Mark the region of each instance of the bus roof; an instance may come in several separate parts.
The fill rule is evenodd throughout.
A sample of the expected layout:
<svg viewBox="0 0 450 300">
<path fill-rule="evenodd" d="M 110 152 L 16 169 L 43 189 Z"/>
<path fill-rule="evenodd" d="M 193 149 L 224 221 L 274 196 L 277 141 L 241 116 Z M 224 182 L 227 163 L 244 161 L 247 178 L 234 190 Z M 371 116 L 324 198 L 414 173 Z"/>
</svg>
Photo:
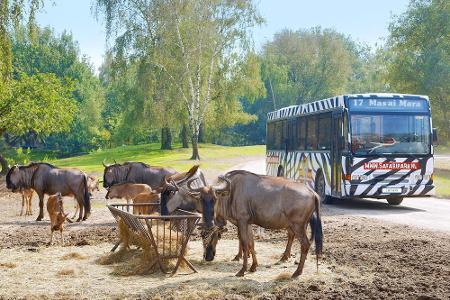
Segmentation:
<svg viewBox="0 0 450 300">
<path fill-rule="evenodd" d="M 344 99 L 378 98 L 383 98 L 418 99 L 423 99 L 429 101 L 428 96 L 423 95 L 403 94 L 379 93 L 366 93 L 362 94 L 350 94 L 337 96 L 316 101 L 299 105 L 293 105 L 286 107 L 280 109 L 272 112 L 269 112 L 267 116 L 269 121 L 279 119 L 286 118 L 298 115 L 313 113 L 318 111 L 327 110 L 331 110 L 338 107 L 345 107 L 345 103 Z"/>
</svg>

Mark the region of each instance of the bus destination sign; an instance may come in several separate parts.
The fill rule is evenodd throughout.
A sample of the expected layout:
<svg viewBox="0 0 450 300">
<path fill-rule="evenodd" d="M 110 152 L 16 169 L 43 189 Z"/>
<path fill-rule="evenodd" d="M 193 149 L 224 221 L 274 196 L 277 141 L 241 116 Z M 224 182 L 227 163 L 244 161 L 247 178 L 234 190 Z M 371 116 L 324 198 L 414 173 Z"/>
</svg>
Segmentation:
<svg viewBox="0 0 450 300">
<path fill-rule="evenodd" d="M 353 110 L 362 111 L 371 111 L 375 110 L 382 111 L 397 111 L 420 112 L 427 112 L 427 104 L 426 100 L 422 99 L 413 99 L 391 98 L 370 98 L 368 99 L 349 99 L 349 108 Z"/>
</svg>

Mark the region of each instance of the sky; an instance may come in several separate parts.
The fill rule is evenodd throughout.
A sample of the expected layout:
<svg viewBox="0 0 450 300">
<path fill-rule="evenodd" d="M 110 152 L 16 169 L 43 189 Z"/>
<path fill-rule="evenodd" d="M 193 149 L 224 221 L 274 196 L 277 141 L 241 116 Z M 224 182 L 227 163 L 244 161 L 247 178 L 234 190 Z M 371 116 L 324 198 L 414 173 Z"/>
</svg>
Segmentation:
<svg viewBox="0 0 450 300">
<path fill-rule="evenodd" d="M 253 30 L 253 36 L 257 51 L 266 41 L 270 41 L 274 33 L 286 28 L 295 30 L 320 26 L 324 28 L 332 28 L 342 33 L 347 34 L 357 41 L 373 46 L 383 43 L 383 39 L 388 35 L 388 25 L 391 20 L 392 15 L 399 15 L 405 11 L 409 1 L 405 0 L 260 0 L 256 0 L 257 6 L 266 23 L 260 27 Z M 91 9 L 92 0 L 45 0 L 45 7 L 37 16 L 38 23 L 42 26 L 50 26 L 59 34 L 65 30 L 72 32 L 74 39 L 78 41 L 81 53 L 88 56 L 95 69 L 101 65 L 106 47 L 106 43 L 104 23 L 102 20 L 97 21 Z"/>
</svg>

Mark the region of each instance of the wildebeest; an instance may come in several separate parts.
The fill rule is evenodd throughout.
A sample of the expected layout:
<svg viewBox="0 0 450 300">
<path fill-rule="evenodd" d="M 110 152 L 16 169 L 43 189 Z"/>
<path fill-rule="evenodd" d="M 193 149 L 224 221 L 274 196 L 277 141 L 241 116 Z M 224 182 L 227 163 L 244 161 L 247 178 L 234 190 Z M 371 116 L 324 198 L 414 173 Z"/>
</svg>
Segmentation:
<svg viewBox="0 0 450 300">
<path fill-rule="evenodd" d="M 157 189 L 161 184 L 165 177 L 173 175 L 177 173 L 175 169 L 167 167 L 153 167 L 141 162 L 126 162 L 122 164 L 115 163 L 107 166 L 103 161 L 104 169 L 103 187 L 108 188 L 113 185 L 126 182 L 135 183 L 147 184 L 153 189 Z"/>
<path fill-rule="evenodd" d="M 53 195 L 60 192 L 62 196 L 74 196 L 80 206 L 79 216 L 77 221 L 86 220 L 90 214 L 90 197 L 87 185 L 87 180 L 84 173 L 75 169 L 61 169 L 47 163 L 37 163 L 33 162 L 25 166 L 13 166 L 9 171 L 6 177 L 7 188 L 15 192 L 21 189 L 34 189 L 39 197 L 39 215 L 36 221 L 41 221 L 43 218 L 44 194 Z"/>
<path fill-rule="evenodd" d="M 51 235 L 49 245 L 52 245 L 54 231 L 60 231 L 61 239 L 61 245 L 65 244 L 64 243 L 63 230 L 63 225 L 66 219 L 68 214 L 64 214 L 63 204 L 63 200 L 60 192 L 56 194 L 49 197 L 47 201 L 47 210 L 49 214 L 50 220 Z"/>
<path fill-rule="evenodd" d="M 145 204 L 152 203 L 156 204 L 159 203 L 160 197 L 159 193 L 152 191 L 154 192 L 148 193 L 141 193 L 137 195 L 133 198 L 133 204 L 135 204 L 133 207 L 133 214 L 144 215 L 148 215 L 154 213 L 158 210 L 158 205 L 138 205 L 141 204 Z"/>
<path fill-rule="evenodd" d="M 292 277 L 298 277 L 302 272 L 308 251 L 314 237 L 317 259 L 321 254 L 323 237 L 320 216 L 320 197 L 311 189 L 303 184 L 278 177 L 273 177 L 254 174 L 248 171 L 236 170 L 218 178 L 227 184 L 224 188 L 209 186 L 196 189 L 191 188 L 192 192 L 198 193 L 202 205 L 206 231 L 215 232 L 214 220 L 221 224 L 229 220 L 238 227 L 238 235 L 243 251 L 243 266 L 236 276 L 243 276 L 247 269 L 249 250 L 253 261 L 249 271 L 255 271 L 258 264 L 254 247 L 254 242 L 250 224 L 255 224 L 267 229 L 290 229 L 300 241 L 301 247 L 301 258 L 298 266 Z M 212 256 L 208 252 L 214 255 L 215 249 L 214 238 L 204 245 L 208 256 Z M 306 231 L 308 223 L 311 224 L 312 233 L 310 241 L 307 237 Z"/>
<path fill-rule="evenodd" d="M 126 183 L 123 183 L 119 184 L 115 184 L 108 188 L 108 191 L 105 197 L 107 199 L 119 198 L 123 198 L 127 200 L 127 204 L 131 200 L 137 195 L 141 193 L 150 193 L 152 192 L 152 188 L 146 184 Z"/>
</svg>

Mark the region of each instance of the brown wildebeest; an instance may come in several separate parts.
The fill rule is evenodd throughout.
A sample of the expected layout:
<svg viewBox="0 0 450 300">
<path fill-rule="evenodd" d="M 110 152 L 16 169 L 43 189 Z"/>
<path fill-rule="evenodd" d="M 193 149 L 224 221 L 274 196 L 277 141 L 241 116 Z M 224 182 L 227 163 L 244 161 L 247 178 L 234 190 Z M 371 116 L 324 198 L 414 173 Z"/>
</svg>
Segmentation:
<svg viewBox="0 0 450 300">
<path fill-rule="evenodd" d="M 141 193 L 146 193 L 150 194 L 152 192 L 152 188 L 146 184 L 126 183 L 122 183 L 120 184 L 116 184 L 108 188 L 108 191 L 105 197 L 107 199 L 119 198 L 123 198 L 127 200 L 127 204 L 131 200 L 137 195 Z"/>
<path fill-rule="evenodd" d="M 62 194 L 58 193 L 49 197 L 47 201 L 47 210 L 49 214 L 50 220 L 51 236 L 50 240 L 49 245 L 52 245 L 54 231 L 60 231 L 61 237 L 61 245 L 64 245 L 63 226 L 68 214 L 64 214 L 63 204 L 63 200 L 61 195 Z"/>
<path fill-rule="evenodd" d="M 243 249 L 243 267 L 235 276 L 243 276 L 247 269 L 249 250 L 251 254 L 253 262 L 250 268 L 251 272 L 256 272 L 257 262 L 252 232 L 249 227 L 252 223 L 267 229 L 290 229 L 300 241 L 301 247 L 301 258 L 298 266 L 292 277 L 298 277 L 302 272 L 308 251 L 314 237 L 318 266 L 318 259 L 322 251 L 323 236 L 320 215 L 320 197 L 306 185 L 279 177 L 263 176 L 240 170 L 230 172 L 218 178 L 226 183 L 226 187 L 220 188 L 211 186 L 190 190 L 198 193 L 203 207 L 203 215 L 206 232 L 215 232 L 214 220 L 224 223 L 228 220 L 237 225 L 239 239 Z M 216 245 L 208 241 L 205 246 L 207 258 L 213 256 L 207 252 L 214 254 Z M 312 233 L 310 241 L 307 237 L 306 230 L 309 222 L 312 226 Z M 232 181 L 227 177 L 233 177 Z"/>
<path fill-rule="evenodd" d="M 203 212 L 203 208 L 201 204 L 198 200 L 199 194 L 191 191 L 189 189 L 207 186 L 207 182 L 203 179 L 202 184 L 198 184 L 197 180 L 197 186 L 191 187 L 193 186 L 187 187 L 188 181 L 191 186 L 192 181 L 191 182 L 192 176 L 196 173 L 192 173 L 193 167 L 190 171 L 185 173 L 185 176 L 178 176 L 178 181 L 172 180 L 169 182 L 166 178 L 163 191 L 161 194 L 161 211 L 163 215 L 166 208 L 167 214 L 171 213 L 178 208 L 188 211 L 195 211 L 201 213 Z M 288 239 L 286 248 L 280 260 L 282 262 L 288 260 L 291 254 L 291 249 L 295 234 L 287 227 L 288 235 Z M 226 231 L 224 224 L 220 224 L 223 226 L 215 227 L 215 234 L 202 232 L 203 238 L 207 237 L 213 240 L 212 244 L 215 245 L 220 238 L 222 233 Z M 215 246 L 213 251 L 204 251 L 204 256 L 205 260 L 209 261 L 213 260 L 215 253 Z M 238 262 L 242 257 L 242 247 L 239 243 L 239 250 L 233 260 Z M 204 227 L 203 223 L 200 227 Z M 252 232 L 251 227 L 249 230 Z"/>
<path fill-rule="evenodd" d="M 159 203 L 160 197 L 159 193 L 158 193 L 154 191 L 150 193 L 141 193 L 137 195 L 133 198 L 133 204 L 142 204 L 155 203 L 153 204 Z M 155 205 L 147 205 L 149 206 L 141 205 L 136 205 L 138 206 L 133 206 L 133 214 L 144 215 L 148 215 L 157 212 L 159 206 Z"/>
<path fill-rule="evenodd" d="M 92 198 L 92 193 L 95 191 L 99 191 L 99 183 L 96 177 L 95 177 L 91 175 L 86 175 L 87 177 L 87 183 L 89 194 Z M 70 218 L 75 218 L 79 210 L 79 208 L 78 201 L 75 206 L 75 210 L 74 215 Z"/>
<path fill-rule="evenodd" d="M 141 162 L 126 162 L 122 164 L 115 163 L 107 166 L 103 161 L 104 170 L 103 185 L 106 188 L 110 187 L 113 185 L 126 182 L 133 183 L 147 184 L 153 189 L 157 189 L 161 184 L 165 177 L 173 175 L 177 173 L 175 169 L 166 167 L 153 167 Z"/>
<path fill-rule="evenodd" d="M 37 222 L 43 219 L 44 194 L 53 195 L 60 192 L 62 196 L 71 196 L 75 197 L 80 207 L 79 217 L 76 221 L 86 220 L 90 214 L 90 197 L 87 185 L 87 180 L 84 173 L 75 169 L 61 169 L 47 163 L 34 163 L 24 166 L 15 166 L 10 169 L 6 177 L 7 188 L 15 192 L 18 190 L 31 188 L 35 190 L 39 197 L 39 206 L 40 210 Z"/>
</svg>

